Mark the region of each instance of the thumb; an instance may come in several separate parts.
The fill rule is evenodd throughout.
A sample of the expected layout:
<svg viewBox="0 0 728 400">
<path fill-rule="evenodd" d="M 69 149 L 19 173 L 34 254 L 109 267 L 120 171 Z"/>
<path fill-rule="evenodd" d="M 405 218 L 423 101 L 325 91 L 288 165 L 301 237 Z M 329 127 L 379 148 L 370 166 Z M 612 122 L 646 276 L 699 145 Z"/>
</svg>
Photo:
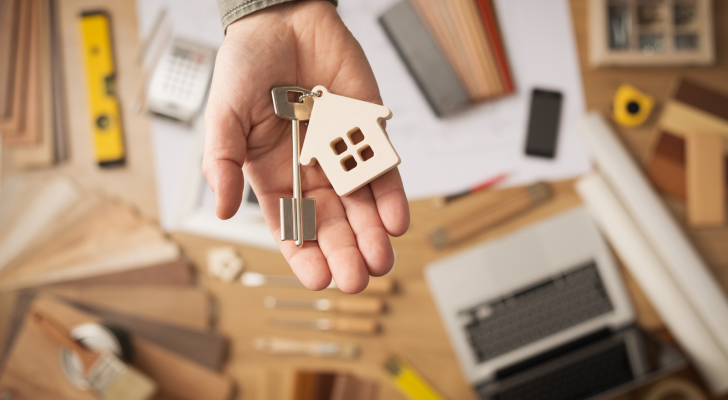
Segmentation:
<svg viewBox="0 0 728 400">
<path fill-rule="evenodd" d="M 244 163 L 247 146 L 244 130 L 236 114 L 228 106 L 221 106 L 215 97 L 215 92 L 211 90 L 209 102 L 205 114 L 205 125 L 206 129 L 202 171 L 215 195 L 215 206 L 218 219 L 228 219 L 235 215 L 241 204 L 244 181 L 242 167 Z"/>
</svg>

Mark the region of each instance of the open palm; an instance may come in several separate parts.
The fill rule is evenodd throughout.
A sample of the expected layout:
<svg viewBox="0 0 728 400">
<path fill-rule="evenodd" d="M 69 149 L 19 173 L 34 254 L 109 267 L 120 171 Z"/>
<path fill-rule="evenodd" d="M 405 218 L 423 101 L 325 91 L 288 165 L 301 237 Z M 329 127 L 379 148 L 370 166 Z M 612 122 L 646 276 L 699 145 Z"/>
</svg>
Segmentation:
<svg viewBox="0 0 728 400">
<path fill-rule="evenodd" d="M 291 122 L 275 116 L 270 92 L 273 87 L 294 85 L 306 88 L 323 85 L 333 93 L 379 104 L 381 100 L 375 78 L 362 49 L 340 19 L 332 4 L 322 1 L 301 1 L 273 6 L 240 19 L 228 27 L 226 39 L 218 53 L 206 115 L 206 136 L 203 171 L 215 194 L 217 216 L 223 219 L 231 218 L 237 211 L 241 202 L 244 172 L 256 194 L 268 226 L 275 238 L 280 238 L 279 197 L 292 197 Z M 348 196 L 337 196 L 320 166 L 314 164 L 301 169 L 303 197 L 316 199 L 318 234 L 318 242 L 306 242 L 298 249 L 292 241 L 278 242 L 279 247 L 300 280 L 311 289 L 323 289 L 333 279 L 344 292 L 357 293 L 366 287 L 369 275 L 378 276 L 387 273 L 393 265 L 394 257 L 388 235 L 400 236 L 408 229 L 409 211 L 399 172 L 396 168 Z M 306 128 L 301 123 L 303 141 Z"/>
</svg>

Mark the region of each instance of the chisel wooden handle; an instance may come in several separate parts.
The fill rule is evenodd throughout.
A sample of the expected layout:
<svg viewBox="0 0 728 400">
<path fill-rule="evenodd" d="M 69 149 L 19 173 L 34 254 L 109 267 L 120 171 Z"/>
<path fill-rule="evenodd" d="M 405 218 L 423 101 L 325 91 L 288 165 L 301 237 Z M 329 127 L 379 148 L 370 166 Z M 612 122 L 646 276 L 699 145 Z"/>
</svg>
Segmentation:
<svg viewBox="0 0 728 400">
<path fill-rule="evenodd" d="M 332 330 L 344 333 L 363 334 L 375 334 L 379 329 L 379 324 L 375 319 L 367 318 L 335 318 L 331 320 L 331 328 Z"/>
<path fill-rule="evenodd" d="M 360 314 L 377 314 L 382 311 L 384 303 L 380 298 L 372 297 L 354 296 L 354 297 L 338 299 L 332 302 L 332 306 L 333 310 L 345 313 Z"/>
<path fill-rule="evenodd" d="M 472 211 L 467 217 L 437 229 L 430 234 L 430 239 L 435 248 L 443 248 L 466 239 L 482 231 L 519 214 L 534 206 L 542 203 L 551 198 L 552 195 L 550 189 L 546 183 L 540 182 L 524 188 L 509 196 L 505 196 L 496 204 Z"/>
</svg>

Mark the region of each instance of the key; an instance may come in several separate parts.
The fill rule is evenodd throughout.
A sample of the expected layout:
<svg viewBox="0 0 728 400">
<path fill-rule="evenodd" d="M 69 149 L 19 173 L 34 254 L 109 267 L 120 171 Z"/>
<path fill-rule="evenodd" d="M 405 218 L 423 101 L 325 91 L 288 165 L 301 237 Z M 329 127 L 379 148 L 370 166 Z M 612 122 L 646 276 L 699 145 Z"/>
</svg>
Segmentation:
<svg viewBox="0 0 728 400">
<path fill-rule="evenodd" d="M 293 198 L 280 198 L 281 236 L 281 241 L 294 240 L 297 247 L 303 247 L 303 240 L 316 240 L 316 222 L 315 199 L 306 199 L 302 198 L 300 170 L 300 149 L 299 126 L 300 121 L 306 121 L 310 119 L 313 103 L 313 98 L 309 97 L 304 98 L 303 102 L 298 101 L 302 95 L 311 93 L 308 89 L 294 86 L 272 88 L 272 94 L 275 113 L 279 117 L 292 120 L 292 142 Z"/>
</svg>

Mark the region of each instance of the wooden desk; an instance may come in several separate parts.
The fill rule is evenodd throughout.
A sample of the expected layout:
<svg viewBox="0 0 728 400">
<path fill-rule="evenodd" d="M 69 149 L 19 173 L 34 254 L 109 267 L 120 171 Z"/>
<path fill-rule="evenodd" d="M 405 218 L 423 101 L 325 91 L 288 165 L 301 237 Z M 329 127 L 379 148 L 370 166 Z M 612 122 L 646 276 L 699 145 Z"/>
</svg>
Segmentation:
<svg viewBox="0 0 728 400">
<path fill-rule="evenodd" d="M 404 237 L 392 239 L 399 258 L 393 274 L 399 286 L 398 292 L 386 298 L 388 311 L 381 319 L 383 331 L 379 336 L 368 338 L 350 338 L 363 347 L 362 358 L 354 362 L 313 359 L 306 357 L 277 357 L 261 354 L 253 349 L 252 338 L 262 335 L 275 335 L 306 338 L 349 339 L 342 335 L 293 331 L 289 332 L 268 326 L 267 319 L 287 313 L 263 309 L 263 297 L 269 294 L 314 298 L 320 296 L 345 296 L 339 293 L 313 293 L 298 289 L 260 288 L 252 289 L 210 281 L 204 282 L 220 305 L 218 328 L 234 340 L 228 370 L 240 384 L 242 399 L 255 399 L 256 374 L 262 368 L 313 368 L 346 370 L 381 381 L 379 399 L 403 399 L 386 381 L 381 365 L 387 355 L 393 353 L 404 355 L 449 399 L 475 399 L 460 371 L 422 274 L 423 267 L 430 262 L 476 243 L 507 233 L 552 214 L 580 204 L 580 200 L 573 190 L 573 181 L 557 183 L 555 200 L 518 218 L 475 237 L 467 243 L 447 251 L 435 251 L 426 243 L 427 233 L 445 220 L 460 217 L 469 204 L 500 193 L 484 193 L 465 199 L 456 206 L 439 210 L 432 209 L 429 201 L 411 202 L 412 221 L 410 231 Z M 653 95 L 660 102 L 667 97 L 669 86 L 676 75 L 686 76 L 728 92 L 728 2 L 715 2 L 716 24 L 717 64 L 709 68 L 621 68 L 593 70 L 587 66 L 587 0 L 571 0 L 575 34 L 578 46 L 587 107 L 609 113 L 612 95 L 621 83 L 628 82 Z M 688 230 L 690 236 L 724 287 L 728 287 L 728 229 Z M 282 256 L 259 250 L 239 247 L 249 271 L 290 274 L 290 270 Z M 634 283 L 627 277 L 638 311 L 640 324 L 649 330 L 660 331 L 664 326 Z M 645 127 L 618 130 L 635 156 L 640 159 L 645 150 L 655 117 Z M 204 266 L 205 250 L 216 242 L 181 234 L 173 234 L 196 264 Z M 684 222 L 684 207 L 677 201 L 668 201 L 680 221 Z M 639 392 L 619 397 L 625 399 L 639 398 Z M 695 380 L 694 372 L 686 371 L 682 375 Z M 659 106 L 654 115 L 659 115 Z"/>
<path fill-rule="evenodd" d="M 393 274 L 400 288 L 396 293 L 386 298 L 387 312 L 381 318 L 383 333 L 373 337 L 349 337 L 322 332 L 290 331 L 270 327 L 268 321 L 271 317 L 288 315 L 305 316 L 304 312 L 269 311 L 262 306 L 265 295 L 293 296 L 304 298 L 346 296 L 338 292 L 328 291 L 316 293 L 300 289 L 266 288 L 245 288 L 238 284 L 225 284 L 207 279 L 205 272 L 200 273 L 202 283 L 218 302 L 217 328 L 230 338 L 232 343 L 227 371 L 239 384 L 239 399 L 254 399 L 258 372 L 264 368 L 305 368 L 349 371 L 380 381 L 380 400 L 403 398 L 385 379 L 381 366 L 386 356 L 393 353 L 403 355 L 449 399 L 475 399 L 462 376 L 423 277 L 422 270 L 427 263 L 473 244 L 507 233 L 532 222 L 581 203 L 572 188 L 573 182 L 555 183 L 555 200 L 474 238 L 467 243 L 447 251 L 435 251 L 426 244 L 426 234 L 442 221 L 462 215 L 467 206 L 483 198 L 499 196 L 499 192 L 483 193 L 470 197 L 449 208 L 434 210 L 428 201 L 411 202 L 412 220 L 410 231 L 403 237 L 392 239 L 399 258 Z M 715 1 L 718 56 L 716 66 L 709 68 L 656 68 L 591 70 L 586 66 L 587 52 L 586 0 L 571 0 L 575 33 L 580 55 L 587 107 L 607 113 L 612 95 L 620 83 L 628 82 L 653 95 L 660 101 L 665 100 L 670 82 L 676 75 L 684 75 L 728 92 L 728 1 Z M 362 346 L 362 356 L 356 361 L 329 360 L 304 357 L 273 357 L 253 350 L 252 340 L 261 334 L 314 339 L 351 340 Z M 689 235 L 726 289 L 728 285 L 728 229 L 688 230 Z M 130 60 L 137 35 L 133 0 L 106 4 L 113 12 L 120 11 L 114 16 L 117 29 L 125 35 L 116 34 L 116 41 L 123 40 L 125 45 L 116 49 L 121 55 L 118 60 Z M 290 270 L 282 255 L 258 249 L 237 246 L 250 271 L 290 275 Z M 172 237 L 180 243 L 189 258 L 204 272 L 206 250 L 221 242 L 175 232 Z M 641 128 L 618 130 L 636 157 L 643 153 L 652 127 L 648 125 Z M 652 330 L 662 329 L 661 323 L 639 292 L 633 290 L 641 324 Z M 135 66 L 122 62 L 119 76 L 136 76 L 139 70 Z M 670 200 L 671 207 L 680 220 L 684 222 L 684 208 L 678 203 Z M 80 83 L 79 71 L 68 71 L 69 81 Z M 145 181 L 154 173 L 150 170 L 134 170 Z M 82 4 L 99 3 L 93 0 L 67 0 Z M 79 148 L 75 155 L 86 157 L 86 148 Z M 619 399 L 639 399 L 638 394 L 629 394 Z M 124 91 L 125 85 L 120 85 L 123 98 L 131 98 Z M 150 199 L 144 199 L 142 208 L 147 208 Z M 84 128 L 73 135 L 88 134 Z M 65 43 L 72 47 L 71 39 L 66 37 Z M 130 147 L 130 154 L 134 156 L 135 149 Z M 65 52 L 73 54 L 75 47 Z M 320 315 L 311 311 L 310 316 Z"/>
</svg>

